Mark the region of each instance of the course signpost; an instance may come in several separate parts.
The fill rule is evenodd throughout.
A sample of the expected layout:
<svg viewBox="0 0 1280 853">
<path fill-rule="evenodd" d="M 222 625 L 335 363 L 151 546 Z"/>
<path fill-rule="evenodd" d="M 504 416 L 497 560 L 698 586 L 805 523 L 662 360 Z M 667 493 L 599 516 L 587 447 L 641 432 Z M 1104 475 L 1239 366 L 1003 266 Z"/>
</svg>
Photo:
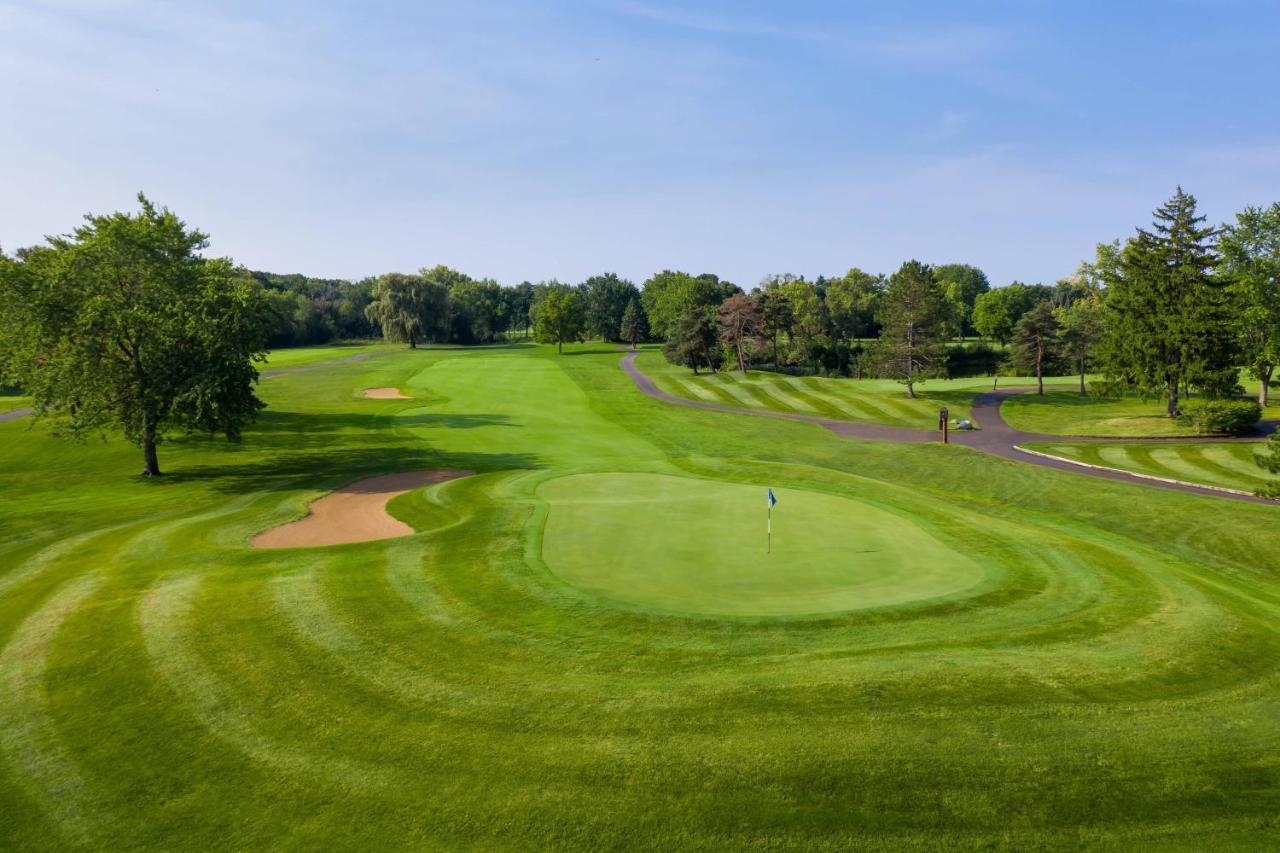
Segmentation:
<svg viewBox="0 0 1280 853">
<path fill-rule="evenodd" d="M 945 407 L 941 407 L 939 417 L 939 428 L 942 433 L 944 444 L 949 443 L 949 410 Z"/>
</svg>

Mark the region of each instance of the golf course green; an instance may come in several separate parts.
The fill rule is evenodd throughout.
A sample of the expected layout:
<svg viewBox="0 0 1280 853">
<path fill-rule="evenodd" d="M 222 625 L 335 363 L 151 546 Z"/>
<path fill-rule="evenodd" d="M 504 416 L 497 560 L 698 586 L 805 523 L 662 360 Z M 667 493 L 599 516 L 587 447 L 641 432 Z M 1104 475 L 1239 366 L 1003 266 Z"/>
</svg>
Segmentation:
<svg viewBox="0 0 1280 853">
<path fill-rule="evenodd" d="M 0 423 L 0 849 L 91 849 L 758 848 L 777 849 L 1268 849 L 1280 834 L 1280 507 L 1147 488 L 1001 459 L 963 446 L 854 441 L 810 423 L 680 407 L 641 394 L 610 345 L 433 348 L 376 347 L 295 357 L 307 370 L 275 375 L 258 389 L 268 406 L 238 445 L 179 433 L 159 446 L 164 477 L 138 478 L 139 450 L 114 437 L 69 443 L 26 417 Z M 305 516 L 314 500 L 371 477 L 441 469 L 474 474 L 403 491 L 385 506 L 413 535 L 324 547 L 253 548 L 254 536 Z M 765 540 L 766 488 L 776 493 L 771 554 Z M 364 399 L 367 388 L 396 388 L 412 399 Z"/>
<path fill-rule="evenodd" d="M 968 557 L 943 545 L 908 519 L 857 500 L 799 490 L 782 493 L 776 536 L 768 536 L 764 521 L 766 502 L 760 487 L 650 474 L 586 474 L 551 480 L 538 493 L 551 507 L 543 538 L 543 558 L 554 573 L 584 590 L 638 606 L 706 615 L 776 616 L 821 614 L 949 597 L 981 583 L 985 572 Z"/>
</svg>

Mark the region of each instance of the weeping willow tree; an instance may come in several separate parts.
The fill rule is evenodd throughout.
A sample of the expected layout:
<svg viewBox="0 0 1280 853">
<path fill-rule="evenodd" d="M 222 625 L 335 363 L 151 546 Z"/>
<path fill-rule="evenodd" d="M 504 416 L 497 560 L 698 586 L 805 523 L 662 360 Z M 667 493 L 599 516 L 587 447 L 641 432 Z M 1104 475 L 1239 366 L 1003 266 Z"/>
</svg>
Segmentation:
<svg viewBox="0 0 1280 853">
<path fill-rule="evenodd" d="M 365 310 L 367 318 L 380 327 L 385 338 L 392 341 L 407 342 L 412 349 L 419 343 L 435 340 L 448 321 L 448 290 L 446 286 L 418 275 L 391 273 L 379 277 L 374 285 L 372 300 Z"/>
</svg>

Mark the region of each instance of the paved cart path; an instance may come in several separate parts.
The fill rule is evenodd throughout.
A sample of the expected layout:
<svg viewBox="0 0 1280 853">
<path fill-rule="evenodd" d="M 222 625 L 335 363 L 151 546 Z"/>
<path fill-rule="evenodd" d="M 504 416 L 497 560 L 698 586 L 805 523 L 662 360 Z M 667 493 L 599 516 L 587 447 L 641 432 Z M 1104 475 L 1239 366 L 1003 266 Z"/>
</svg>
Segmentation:
<svg viewBox="0 0 1280 853">
<path fill-rule="evenodd" d="M 1186 483 L 1154 479 L 1113 469 L 1087 467 L 1054 457 L 1035 455 L 1019 449 L 1019 445 L 1034 442 L 1103 442 L 1130 441 L 1136 443 L 1144 440 L 1035 434 L 1022 431 L 1010 426 L 1001 416 L 1000 407 L 1005 398 L 1027 392 L 1026 388 L 1012 387 L 978 394 L 972 405 L 973 421 L 981 428 L 973 431 L 952 431 L 952 443 L 1011 460 L 1104 479 L 1213 497 L 1275 506 L 1275 502 L 1255 496 Z M 635 363 L 637 352 L 624 355 L 621 365 L 642 393 L 653 398 L 681 406 L 730 413 L 815 423 L 848 438 L 894 442 L 916 442 L 939 441 L 938 432 L 852 422 L 815 416 L 769 411 L 687 399 L 662 391 Z M 1256 437 L 1232 438 L 1197 438 L 1174 439 L 1184 441 L 1257 441 Z M 1276 422 L 1266 422 L 1263 428 L 1274 431 Z M 1164 442 L 1168 439 L 1146 439 L 1147 442 Z"/>
</svg>

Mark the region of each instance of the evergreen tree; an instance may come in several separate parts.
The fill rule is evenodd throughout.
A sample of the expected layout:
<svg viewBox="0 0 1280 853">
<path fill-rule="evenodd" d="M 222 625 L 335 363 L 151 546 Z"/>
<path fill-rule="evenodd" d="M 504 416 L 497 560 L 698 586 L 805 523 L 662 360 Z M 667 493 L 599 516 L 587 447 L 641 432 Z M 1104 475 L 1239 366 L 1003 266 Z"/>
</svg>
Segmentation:
<svg viewBox="0 0 1280 853">
<path fill-rule="evenodd" d="M 882 299 L 877 318 L 882 327 L 881 336 L 872 348 L 872 358 L 884 375 L 894 378 L 906 386 L 908 397 L 915 397 L 914 386 L 926 378 L 945 374 L 946 356 L 945 340 L 948 309 L 946 295 L 930 266 L 914 260 L 906 263 L 890 277 L 888 287 Z"/>
<path fill-rule="evenodd" d="M 1152 231 L 1140 229 L 1123 250 L 1118 268 L 1111 272 L 1105 309 L 1108 330 L 1101 353 L 1102 366 L 1109 380 L 1166 397 L 1166 415 L 1177 417 L 1182 391 L 1193 386 L 1212 396 L 1230 393 L 1236 386 L 1229 292 L 1211 273 L 1218 261 L 1215 246 L 1216 229 L 1203 225 L 1205 218 L 1196 214 L 1196 199 L 1178 188 L 1174 196 L 1156 211 Z"/>
<path fill-rule="evenodd" d="M 696 375 L 703 365 L 715 373 L 722 362 L 723 355 L 719 343 L 718 330 L 714 311 L 701 306 L 687 310 L 681 317 L 673 333 L 663 348 L 663 354 L 670 363 L 691 368 Z"/>
<path fill-rule="evenodd" d="M 761 327 L 763 335 L 770 339 L 772 345 L 774 370 L 778 368 L 779 334 L 790 334 L 795 318 L 793 307 L 789 297 L 775 286 L 765 290 L 757 296 L 757 305 L 761 319 Z"/>
<path fill-rule="evenodd" d="M 630 344 L 632 349 L 636 349 L 639 342 L 645 340 L 649 333 L 647 319 L 637 298 L 633 297 L 628 303 L 623 314 L 620 329 L 621 339 Z"/>
<path fill-rule="evenodd" d="M 1255 458 L 1259 467 L 1273 474 L 1280 474 L 1280 432 L 1274 432 L 1269 438 L 1262 452 L 1257 454 Z M 1256 491 L 1259 496 L 1280 499 L 1280 479 L 1268 481 Z"/>
<path fill-rule="evenodd" d="M 1059 323 L 1051 303 L 1046 301 L 1038 304 L 1024 315 L 1019 321 L 1014 333 L 1013 359 L 1015 364 L 1033 368 L 1037 380 L 1038 394 L 1043 395 L 1044 391 L 1043 377 L 1045 367 L 1054 358 L 1058 341 Z"/>
</svg>

